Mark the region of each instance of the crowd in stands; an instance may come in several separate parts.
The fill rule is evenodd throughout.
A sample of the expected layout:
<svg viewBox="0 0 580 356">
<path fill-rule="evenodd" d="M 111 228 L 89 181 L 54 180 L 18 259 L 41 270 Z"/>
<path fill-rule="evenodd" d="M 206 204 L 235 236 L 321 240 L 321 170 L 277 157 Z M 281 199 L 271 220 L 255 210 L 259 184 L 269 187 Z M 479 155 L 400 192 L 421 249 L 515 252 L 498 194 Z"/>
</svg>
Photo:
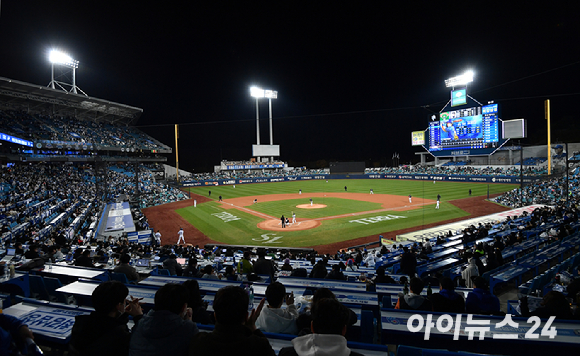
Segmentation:
<svg viewBox="0 0 580 356">
<path fill-rule="evenodd" d="M 472 175 L 495 176 L 520 176 L 520 168 L 511 166 L 501 167 L 494 167 L 472 166 L 462 165 L 440 166 L 431 166 L 416 164 L 418 165 L 403 165 L 396 167 L 365 168 L 365 174 L 418 174 L 441 175 Z M 547 175 L 547 167 L 529 166 L 522 169 L 523 176 L 542 176 Z"/>
<path fill-rule="evenodd" d="M 367 290 L 373 290 L 379 283 L 399 284 L 405 286 L 396 303 L 395 309 L 491 315 L 505 315 L 482 274 L 503 265 L 501 251 L 524 242 L 522 231 L 555 221 L 560 223 L 545 234 L 547 243 L 564 239 L 571 234 L 570 224 L 578 221 L 577 207 L 558 204 L 554 207 L 538 208 L 521 216 L 474 226 L 426 241 L 387 246 L 372 250 L 361 248 L 338 251 L 334 254 L 319 254 L 315 251 L 273 250 L 247 248 L 242 251 L 235 248 L 206 249 L 189 245 L 147 246 L 112 238 L 102 241 L 84 241 L 96 245 L 87 249 L 61 235 L 56 235 L 57 248 L 29 239 L 16 241 L 15 245 L 23 254 L 22 241 L 29 246 L 28 256 L 55 260 L 72 253 L 75 265 L 93 267 L 105 257 L 119 260 L 114 272 L 126 274 L 128 281 L 136 282 L 141 278 L 130 264 L 131 259 L 157 256 L 159 261 L 170 274 L 204 279 L 247 280 L 263 275 L 275 278 L 285 274 L 297 277 L 346 280 L 346 272 L 362 272 L 356 283 L 365 283 Z M 168 284 L 158 290 L 155 296 L 155 307 L 145 314 L 136 298 L 126 301 L 129 289 L 119 282 L 103 282 L 94 292 L 92 298 L 95 311 L 91 314 L 77 317 L 70 344 L 71 355 L 96 355 L 106 351 L 114 355 L 154 355 L 166 352 L 177 355 L 194 355 L 209 352 L 220 354 L 234 352 L 245 354 L 274 354 L 262 331 L 294 335 L 293 346 L 281 350 L 279 355 L 298 355 L 307 353 L 313 342 L 321 348 L 333 352 L 348 350 L 349 329 L 358 320 L 353 312 L 339 302 L 330 289 L 317 288 L 309 308 L 298 309 L 293 293 L 287 293 L 284 284 L 274 281 L 266 288 L 265 297 L 255 309 L 248 311 L 248 292 L 239 287 L 227 287 L 219 290 L 213 302 L 213 313 L 209 312 L 201 297 L 197 280 L 193 279 L 181 285 Z M 456 292 L 457 282 L 440 274 L 417 275 L 417 266 L 423 260 L 427 260 L 434 247 L 446 243 L 448 238 L 460 233 L 465 247 L 491 232 L 512 229 L 517 219 L 525 219 L 526 225 L 489 243 L 479 243 L 457 255 L 467 267 L 462 271 L 459 285 L 471 288 L 466 297 Z M 580 317 L 570 309 L 568 297 L 575 298 L 574 289 L 570 286 L 568 295 L 555 291 L 545 294 L 541 307 L 530 312 L 525 297 L 522 301 L 522 315 L 556 315 L 561 319 L 576 319 Z M 399 254 L 402 277 L 396 282 L 383 264 L 394 254 Z M 213 332 L 200 332 L 196 324 L 215 324 Z M 243 253 L 237 261 L 224 267 L 228 258 Z M 183 268 L 176 258 L 185 258 L 190 262 Z M 127 325 L 128 316 L 132 317 L 134 324 L 131 331 Z M 430 292 L 431 287 L 439 287 L 438 293 Z M 309 275 L 304 267 L 309 265 L 311 269 Z M 302 261 L 296 265 L 290 261 Z"/>
<path fill-rule="evenodd" d="M 575 169 L 573 173 L 568 177 L 554 178 L 527 184 L 522 188 L 518 188 L 510 191 L 494 199 L 494 201 L 503 205 L 511 207 L 523 206 L 535 204 L 552 204 L 555 202 L 567 202 L 570 204 L 579 204 L 580 181 L 578 169 Z"/>
<path fill-rule="evenodd" d="M 234 170 L 223 170 L 219 172 L 209 173 L 199 173 L 183 176 L 180 172 L 180 180 L 187 181 L 197 181 L 227 179 L 236 179 L 259 178 L 279 177 L 300 176 L 323 174 L 329 174 L 329 169 L 314 169 L 296 168 L 291 170 L 276 169 L 274 170 Z M 171 180 L 176 180 L 176 175 L 171 175 L 167 178 Z"/>
<path fill-rule="evenodd" d="M 31 141 L 52 141 L 66 144 L 81 145 L 91 144 L 99 146 L 103 149 L 108 148 L 123 148 L 131 150 L 154 150 L 165 149 L 169 148 L 133 127 L 123 126 L 116 124 L 81 120 L 77 118 L 52 115 L 30 114 L 23 111 L 4 110 L 0 112 L 0 132 Z"/>
</svg>

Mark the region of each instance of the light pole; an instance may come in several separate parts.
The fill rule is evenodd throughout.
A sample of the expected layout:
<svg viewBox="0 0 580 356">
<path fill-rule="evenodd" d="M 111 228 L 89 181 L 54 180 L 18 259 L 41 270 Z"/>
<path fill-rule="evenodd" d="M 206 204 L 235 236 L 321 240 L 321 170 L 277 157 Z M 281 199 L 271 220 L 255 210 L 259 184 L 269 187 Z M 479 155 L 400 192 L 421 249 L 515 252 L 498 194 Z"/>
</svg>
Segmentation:
<svg viewBox="0 0 580 356">
<path fill-rule="evenodd" d="M 256 98 L 256 119 L 257 141 L 257 145 L 260 145 L 260 140 L 259 117 L 259 99 L 264 97 L 269 99 L 269 125 L 270 141 L 270 145 L 273 145 L 273 136 L 272 113 L 272 99 L 277 99 L 277 91 L 269 90 L 265 90 L 261 88 L 257 87 L 251 87 L 250 92 L 252 97 Z M 260 161 L 260 157 L 258 157 L 258 162 Z M 270 158 L 273 160 L 273 157 Z"/>
<path fill-rule="evenodd" d="M 48 86 L 52 88 L 52 89 L 56 89 L 56 85 L 57 86 L 64 91 L 73 93 L 78 94 L 79 91 L 86 96 L 88 95 L 86 93 L 76 86 L 76 69 L 78 68 L 79 62 L 78 60 L 75 60 L 67 54 L 63 52 L 56 50 L 50 50 L 48 58 L 51 64 L 51 80 Z M 67 83 L 55 80 L 55 65 L 64 66 L 62 67 L 70 68 L 72 72 L 72 83 Z M 66 90 L 64 86 L 70 87 L 70 90 Z"/>
</svg>

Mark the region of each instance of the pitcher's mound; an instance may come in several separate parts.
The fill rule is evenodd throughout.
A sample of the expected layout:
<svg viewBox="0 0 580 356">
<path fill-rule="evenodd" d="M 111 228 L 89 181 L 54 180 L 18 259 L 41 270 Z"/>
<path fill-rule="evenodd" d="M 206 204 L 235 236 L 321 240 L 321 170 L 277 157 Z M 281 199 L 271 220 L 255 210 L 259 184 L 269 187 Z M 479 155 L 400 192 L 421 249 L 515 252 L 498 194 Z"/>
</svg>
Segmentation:
<svg viewBox="0 0 580 356">
<path fill-rule="evenodd" d="M 308 209 L 316 209 L 323 208 L 327 207 L 327 205 L 321 204 L 312 204 L 314 205 L 306 204 L 296 205 L 297 208 Z"/>
<path fill-rule="evenodd" d="M 264 230 L 279 231 L 294 231 L 312 229 L 321 225 L 320 221 L 312 220 L 297 221 L 295 224 L 290 223 L 286 225 L 286 228 L 282 228 L 280 220 L 266 220 L 258 223 L 257 227 Z"/>
</svg>

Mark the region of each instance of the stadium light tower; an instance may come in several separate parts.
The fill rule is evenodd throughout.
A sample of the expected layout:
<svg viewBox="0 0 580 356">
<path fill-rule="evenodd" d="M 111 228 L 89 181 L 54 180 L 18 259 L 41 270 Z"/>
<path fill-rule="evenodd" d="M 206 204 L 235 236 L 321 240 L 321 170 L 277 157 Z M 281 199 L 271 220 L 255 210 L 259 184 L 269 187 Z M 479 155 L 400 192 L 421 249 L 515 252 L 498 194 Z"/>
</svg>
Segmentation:
<svg viewBox="0 0 580 356">
<path fill-rule="evenodd" d="M 469 83 L 473 81 L 474 73 L 472 70 L 467 71 L 461 75 L 447 79 L 445 81 L 446 87 L 466 86 Z"/>
<path fill-rule="evenodd" d="M 78 67 L 79 61 L 74 59 L 66 53 L 56 50 L 50 50 L 48 58 L 51 64 L 51 80 L 48 86 L 52 88 L 52 89 L 56 89 L 56 85 L 57 86 L 64 91 L 73 93 L 78 94 L 79 91 L 86 96 L 88 96 L 86 93 L 76 86 L 76 70 Z M 55 65 L 57 65 L 71 70 L 72 74 L 72 83 L 68 83 L 56 80 L 55 77 Z M 70 87 L 70 91 L 66 89 L 65 86 Z"/>
<path fill-rule="evenodd" d="M 259 117 L 259 108 L 258 103 L 260 98 L 268 98 L 269 102 L 269 127 L 270 141 L 270 145 L 273 145 L 273 135 L 272 112 L 272 99 L 277 99 L 277 91 L 271 90 L 265 90 L 261 88 L 254 86 L 250 88 L 251 96 L 256 98 L 256 109 L 257 131 L 257 145 L 260 145 Z M 270 158 L 273 160 L 273 157 Z"/>
</svg>

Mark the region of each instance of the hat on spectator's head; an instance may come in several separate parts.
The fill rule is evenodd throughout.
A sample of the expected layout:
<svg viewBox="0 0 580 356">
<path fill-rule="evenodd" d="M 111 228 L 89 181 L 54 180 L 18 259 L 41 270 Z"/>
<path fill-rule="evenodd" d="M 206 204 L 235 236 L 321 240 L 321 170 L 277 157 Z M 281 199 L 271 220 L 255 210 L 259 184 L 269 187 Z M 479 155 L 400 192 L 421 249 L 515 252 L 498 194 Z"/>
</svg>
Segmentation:
<svg viewBox="0 0 580 356">
<path fill-rule="evenodd" d="M 290 259 L 288 258 L 287 257 L 284 261 L 285 264 L 289 264 L 290 263 Z"/>
</svg>

